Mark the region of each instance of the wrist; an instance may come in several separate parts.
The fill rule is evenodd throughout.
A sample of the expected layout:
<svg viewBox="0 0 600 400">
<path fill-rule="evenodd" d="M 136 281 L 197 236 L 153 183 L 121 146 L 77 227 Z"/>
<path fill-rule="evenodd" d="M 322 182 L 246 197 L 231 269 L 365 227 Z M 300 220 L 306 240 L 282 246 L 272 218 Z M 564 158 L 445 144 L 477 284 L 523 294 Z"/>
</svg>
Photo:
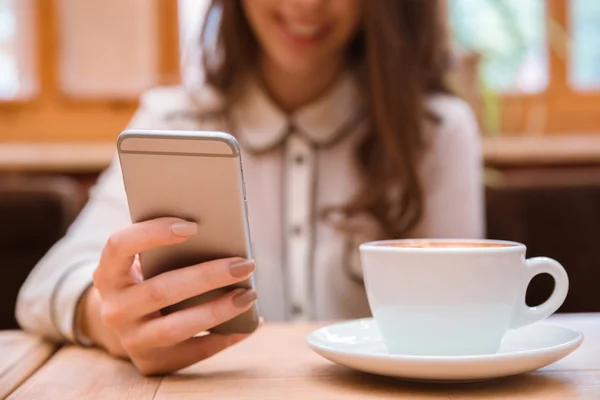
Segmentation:
<svg viewBox="0 0 600 400">
<path fill-rule="evenodd" d="M 87 306 L 87 295 L 89 291 L 89 287 L 81 296 L 76 308 L 75 318 L 73 326 L 73 331 L 74 341 L 79 344 L 85 347 L 92 347 L 94 344 L 93 340 L 89 337 L 88 332 L 87 326 L 84 322 L 85 314 L 85 309 Z"/>
<path fill-rule="evenodd" d="M 103 349 L 112 355 L 124 358 L 129 358 L 121 345 L 120 340 L 113 330 L 103 322 L 101 315 L 102 300 L 98 291 L 92 286 L 84 295 L 81 302 L 80 330 L 83 336 L 89 339 L 90 343 Z"/>
<path fill-rule="evenodd" d="M 82 344 L 88 346 L 93 346 L 95 345 L 104 347 L 101 331 L 102 328 L 99 323 L 100 321 L 100 301 L 98 293 L 94 287 L 91 287 L 83 294 L 77 309 L 75 326 L 76 338 Z"/>
</svg>

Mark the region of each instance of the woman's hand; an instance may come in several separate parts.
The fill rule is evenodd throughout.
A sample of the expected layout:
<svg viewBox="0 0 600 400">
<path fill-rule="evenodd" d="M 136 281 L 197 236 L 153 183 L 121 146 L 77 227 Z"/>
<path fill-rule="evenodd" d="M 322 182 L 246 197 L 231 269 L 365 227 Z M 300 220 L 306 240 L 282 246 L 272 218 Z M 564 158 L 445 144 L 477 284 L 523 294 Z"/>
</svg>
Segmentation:
<svg viewBox="0 0 600 400">
<path fill-rule="evenodd" d="M 130 359 L 141 372 L 148 375 L 172 372 L 209 357 L 243 339 L 248 335 L 230 335 L 210 334 L 198 337 L 194 336 L 230 319 L 249 309 L 256 298 L 255 290 L 237 289 L 209 302 L 162 316 L 158 310 L 194 296 L 247 279 L 255 268 L 255 262 L 241 259 L 222 259 L 167 272 L 146 280 L 142 280 L 137 254 L 156 247 L 180 243 L 197 232 L 196 224 L 173 218 L 161 218 L 132 225 L 112 235 L 107 242 L 94 275 L 94 286 L 85 294 L 78 311 L 81 332 L 112 355 Z"/>
</svg>

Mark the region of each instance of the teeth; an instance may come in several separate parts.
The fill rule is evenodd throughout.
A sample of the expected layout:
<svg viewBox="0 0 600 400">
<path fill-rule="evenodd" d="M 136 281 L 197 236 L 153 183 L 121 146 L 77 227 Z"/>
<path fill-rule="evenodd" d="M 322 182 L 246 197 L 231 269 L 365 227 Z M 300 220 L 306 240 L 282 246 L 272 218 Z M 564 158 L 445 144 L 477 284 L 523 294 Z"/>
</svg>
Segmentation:
<svg viewBox="0 0 600 400">
<path fill-rule="evenodd" d="M 296 23 L 289 22 L 285 25 L 291 33 L 295 35 L 309 37 L 315 36 L 320 32 L 320 27 L 316 25 L 311 25 Z"/>
</svg>

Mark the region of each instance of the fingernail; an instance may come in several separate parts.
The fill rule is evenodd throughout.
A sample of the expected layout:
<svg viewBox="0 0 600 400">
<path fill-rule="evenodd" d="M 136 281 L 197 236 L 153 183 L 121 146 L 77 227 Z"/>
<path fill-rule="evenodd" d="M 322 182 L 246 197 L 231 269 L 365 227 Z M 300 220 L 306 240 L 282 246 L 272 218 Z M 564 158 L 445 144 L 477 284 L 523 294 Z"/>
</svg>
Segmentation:
<svg viewBox="0 0 600 400">
<path fill-rule="evenodd" d="M 174 234 L 178 236 L 188 237 L 193 235 L 197 233 L 198 227 L 196 223 L 185 221 L 176 222 L 171 225 L 171 229 Z"/>
<path fill-rule="evenodd" d="M 234 305 L 235 306 L 239 308 L 245 307 L 257 299 L 257 294 L 255 290 L 253 289 L 249 289 L 238 293 L 234 295 L 232 300 Z"/>
<path fill-rule="evenodd" d="M 248 275 L 255 270 L 255 262 L 252 260 L 242 260 L 244 261 L 232 263 L 229 268 L 230 270 L 230 274 L 234 277 L 242 277 Z"/>
</svg>

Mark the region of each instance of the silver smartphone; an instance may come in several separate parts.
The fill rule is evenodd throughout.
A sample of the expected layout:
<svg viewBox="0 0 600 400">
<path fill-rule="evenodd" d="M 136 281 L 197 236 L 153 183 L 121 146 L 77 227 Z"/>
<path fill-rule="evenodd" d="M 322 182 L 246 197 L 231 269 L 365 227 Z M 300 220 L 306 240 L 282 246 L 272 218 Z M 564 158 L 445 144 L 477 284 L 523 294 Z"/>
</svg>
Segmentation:
<svg viewBox="0 0 600 400">
<path fill-rule="evenodd" d="M 198 223 L 198 233 L 183 243 L 156 248 L 139 255 L 144 280 L 167 271 L 221 258 L 236 257 L 251 259 L 252 255 L 241 157 L 238 143 L 233 136 L 222 132 L 191 131 L 139 130 L 128 129 L 122 132 L 116 143 L 132 222 L 139 222 L 160 217 L 177 217 Z M 253 305 L 252 309 L 210 330 L 219 333 L 249 333 L 256 329 L 259 322 L 257 306 Z M 249 288 L 253 286 L 253 277 L 245 281 L 206 293 L 161 310 L 165 314 L 205 302 L 236 288 Z"/>
</svg>

